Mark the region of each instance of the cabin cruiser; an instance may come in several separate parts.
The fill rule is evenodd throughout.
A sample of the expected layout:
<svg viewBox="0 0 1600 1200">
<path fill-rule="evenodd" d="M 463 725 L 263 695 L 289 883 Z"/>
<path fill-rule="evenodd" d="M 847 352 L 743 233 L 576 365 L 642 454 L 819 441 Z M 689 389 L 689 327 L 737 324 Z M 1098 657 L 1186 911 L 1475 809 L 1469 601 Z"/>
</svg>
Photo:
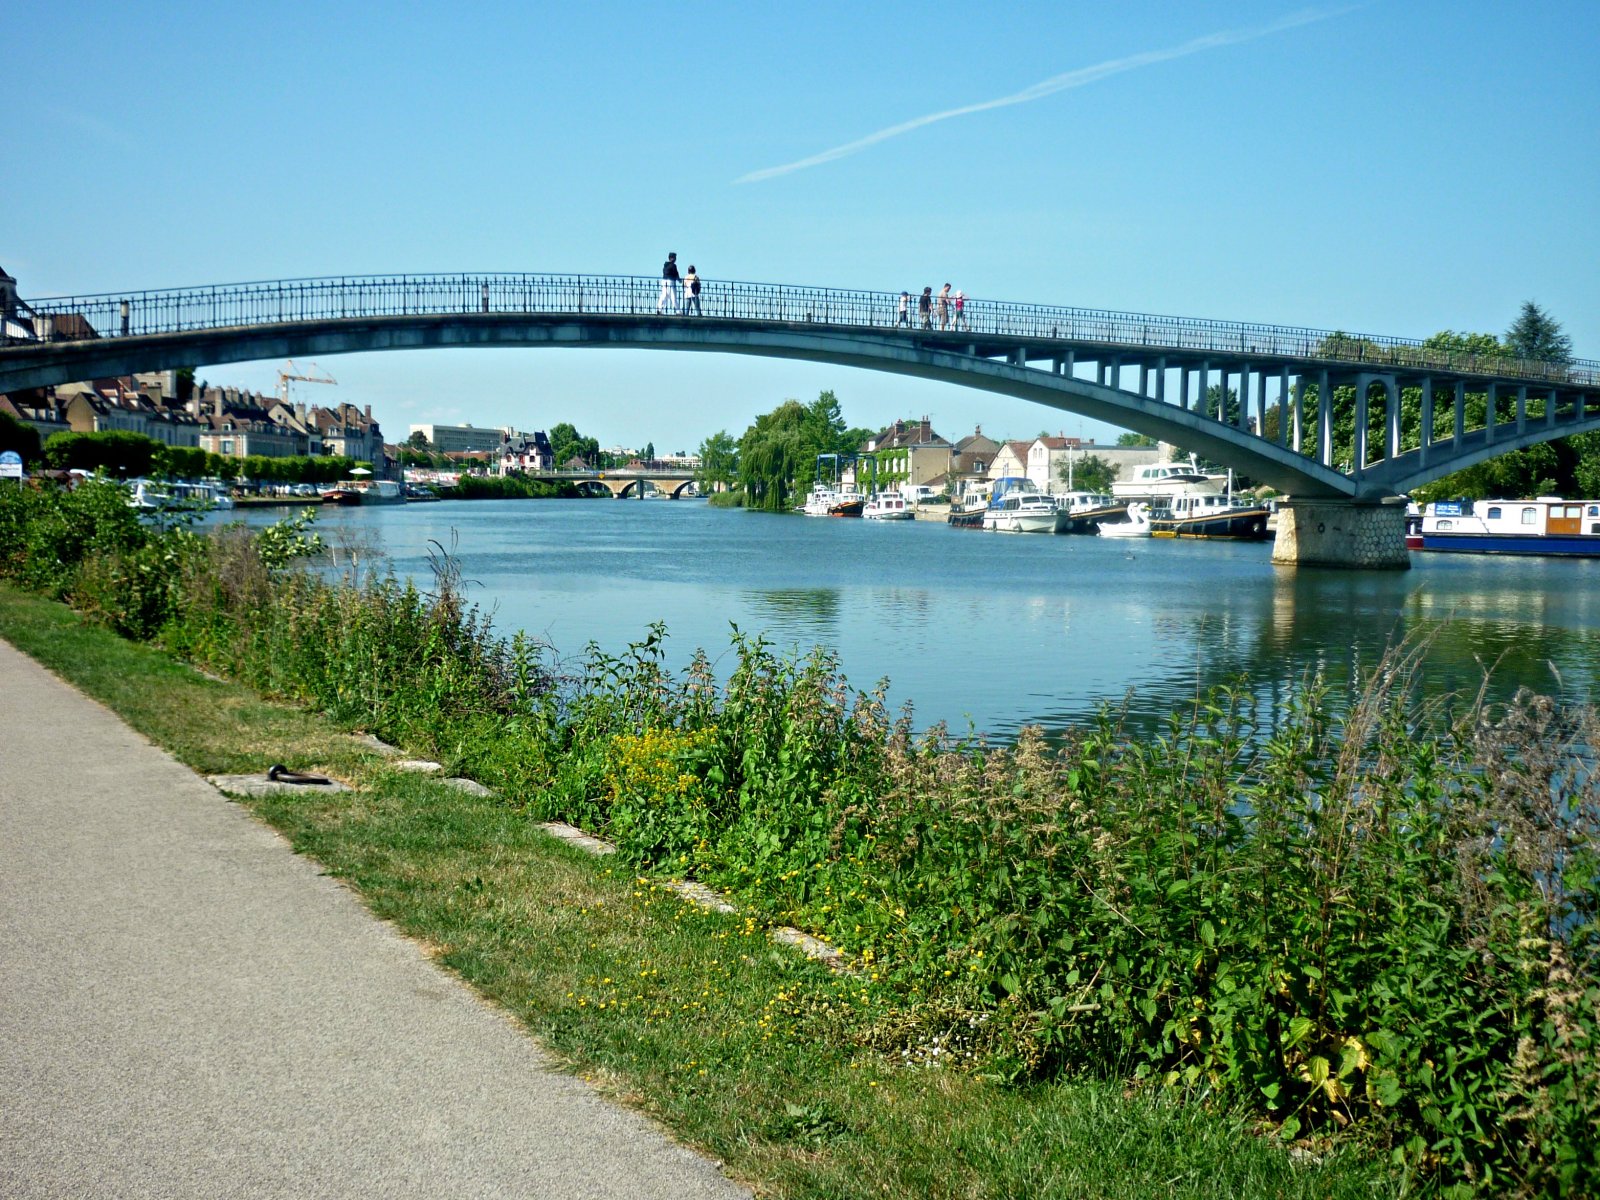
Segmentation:
<svg viewBox="0 0 1600 1200">
<path fill-rule="evenodd" d="M 1148 507 L 1144 502 L 1134 501 L 1127 506 L 1126 514 L 1127 519 L 1121 522 L 1103 521 L 1098 524 L 1098 533 L 1100 537 L 1117 538 L 1146 538 L 1151 536 L 1151 524 Z"/>
<path fill-rule="evenodd" d="M 1221 492 L 1214 480 L 1203 472 L 1193 463 L 1168 463 L 1149 464 L 1138 468 L 1130 479 L 1113 481 L 1112 488 L 1113 497 L 1124 503 L 1131 501 L 1158 502 L 1184 491 L 1202 490 Z"/>
<path fill-rule="evenodd" d="M 1407 518 L 1406 547 L 1411 550 L 1527 555 L 1600 556 L 1600 500 L 1568 500 L 1553 496 L 1541 496 L 1534 500 L 1436 501 Z"/>
<path fill-rule="evenodd" d="M 1040 492 L 1031 480 L 1019 477 L 1005 477 L 996 481 L 991 490 L 991 499 L 982 514 L 981 522 L 983 529 L 1013 532 L 1036 533 L 1054 532 L 1056 516 L 1056 504 L 1053 498 Z"/>
<path fill-rule="evenodd" d="M 865 519 L 878 520 L 910 520 L 914 518 L 912 506 L 905 495 L 896 491 L 886 491 L 873 494 L 867 501 L 861 514 Z"/>
<path fill-rule="evenodd" d="M 1151 537 L 1226 539 L 1261 541 L 1271 536 L 1268 526 L 1269 511 L 1264 504 L 1210 490 L 1195 489 L 1170 496 L 1164 503 L 1158 503 L 1150 513 Z"/>
<path fill-rule="evenodd" d="M 1099 521 L 1110 521 L 1122 516 L 1126 512 L 1127 502 L 1118 500 L 1111 494 L 1077 490 L 1055 496 L 1057 510 L 1054 532 L 1058 534 L 1095 534 Z"/>
</svg>

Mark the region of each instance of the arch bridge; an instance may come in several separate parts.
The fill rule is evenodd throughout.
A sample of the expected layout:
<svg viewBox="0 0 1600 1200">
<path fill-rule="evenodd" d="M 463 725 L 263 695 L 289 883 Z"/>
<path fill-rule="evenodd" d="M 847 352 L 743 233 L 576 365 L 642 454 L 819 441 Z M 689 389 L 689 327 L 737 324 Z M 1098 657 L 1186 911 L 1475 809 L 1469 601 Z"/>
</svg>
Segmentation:
<svg viewBox="0 0 1600 1200">
<path fill-rule="evenodd" d="M 968 299 L 959 314 L 939 303 L 923 318 L 913 299 L 902 317 L 899 293 L 705 280 L 694 312 L 653 277 L 497 273 L 318 278 L 6 302 L 6 338 L 0 344 L 0 392 L 97 377 L 204 364 L 380 350 L 486 346 L 594 347 L 713 351 L 825 362 L 952 383 L 1025 399 L 1182 445 L 1294 497 L 1275 554 L 1282 561 L 1401 566 L 1405 552 L 1364 549 L 1400 543 L 1401 511 L 1384 499 L 1492 456 L 1600 427 L 1600 363 L 1585 360 L 1560 364 L 1431 350 L 1416 340 L 1268 325 Z M 1347 461 L 1335 461 L 1333 391 L 1355 389 L 1354 436 Z M 1421 390 L 1420 437 L 1402 438 L 1401 391 Z M 1470 418 L 1468 397 L 1482 395 L 1484 416 Z"/>
</svg>

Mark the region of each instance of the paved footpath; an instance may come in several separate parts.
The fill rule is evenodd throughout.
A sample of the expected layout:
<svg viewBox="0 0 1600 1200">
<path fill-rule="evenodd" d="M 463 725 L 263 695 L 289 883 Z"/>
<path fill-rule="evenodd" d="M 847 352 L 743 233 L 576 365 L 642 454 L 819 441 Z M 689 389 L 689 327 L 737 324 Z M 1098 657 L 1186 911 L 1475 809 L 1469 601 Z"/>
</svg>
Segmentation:
<svg viewBox="0 0 1600 1200">
<path fill-rule="evenodd" d="M 44 1197 L 614 1197 L 622 1199 L 747 1196 L 710 1163 L 558 1070 L 533 1042 L 289 848 L 281 838 L 113 716 L 0 640 L 0 1195 L 10 1200 Z"/>
</svg>

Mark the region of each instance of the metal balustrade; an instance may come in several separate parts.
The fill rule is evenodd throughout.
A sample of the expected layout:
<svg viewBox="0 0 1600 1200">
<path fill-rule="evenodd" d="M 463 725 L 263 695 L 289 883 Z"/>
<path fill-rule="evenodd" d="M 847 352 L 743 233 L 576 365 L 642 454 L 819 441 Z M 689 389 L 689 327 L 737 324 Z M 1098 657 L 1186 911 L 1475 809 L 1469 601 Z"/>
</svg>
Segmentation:
<svg viewBox="0 0 1600 1200">
<path fill-rule="evenodd" d="M 818 288 L 702 279 L 699 316 L 684 316 L 681 285 L 663 305 L 661 280 L 655 277 L 492 273 L 329 277 L 20 301 L 19 312 L 33 317 L 34 337 L 0 336 L 0 345 L 143 336 L 324 321 L 439 315 L 576 315 L 650 317 L 815 325 L 852 332 L 868 331 L 961 344 L 969 339 L 984 354 L 998 341 L 1035 343 L 1068 342 L 1109 358 L 1124 349 L 1144 358 L 1165 351 L 1214 356 L 1213 370 L 1244 360 L 1349 364 L 1381 370 L 1434 371 L 1580 387 L 1600 385 L 1600 361 L 1558 363 L 1430 350 L 1419 340 L 1281 326 L 968 299 L 958 320 L 952 303 L 941 320 L 937 296 L 927 325 L 910 296 L 907 328 L 899 324 L 899 293 Z"/>
</svg>

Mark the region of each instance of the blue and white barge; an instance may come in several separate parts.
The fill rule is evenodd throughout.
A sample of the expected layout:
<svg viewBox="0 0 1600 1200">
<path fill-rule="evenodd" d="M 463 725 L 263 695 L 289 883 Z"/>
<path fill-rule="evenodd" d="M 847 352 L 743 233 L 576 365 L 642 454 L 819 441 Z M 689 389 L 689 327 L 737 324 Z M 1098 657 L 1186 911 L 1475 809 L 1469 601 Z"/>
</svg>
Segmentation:
<svg viewBox="0 0 1600 1200">
<path fill-rule="evenodd" d="M 1489 554 L 1574 556 L 1600 556 L 1600 500 L 1570 500 L 1544 495 L 1533 500 L 1435 501 L 1407 519 L 1406 545 L 1409 550 Z"/>
</svg>

